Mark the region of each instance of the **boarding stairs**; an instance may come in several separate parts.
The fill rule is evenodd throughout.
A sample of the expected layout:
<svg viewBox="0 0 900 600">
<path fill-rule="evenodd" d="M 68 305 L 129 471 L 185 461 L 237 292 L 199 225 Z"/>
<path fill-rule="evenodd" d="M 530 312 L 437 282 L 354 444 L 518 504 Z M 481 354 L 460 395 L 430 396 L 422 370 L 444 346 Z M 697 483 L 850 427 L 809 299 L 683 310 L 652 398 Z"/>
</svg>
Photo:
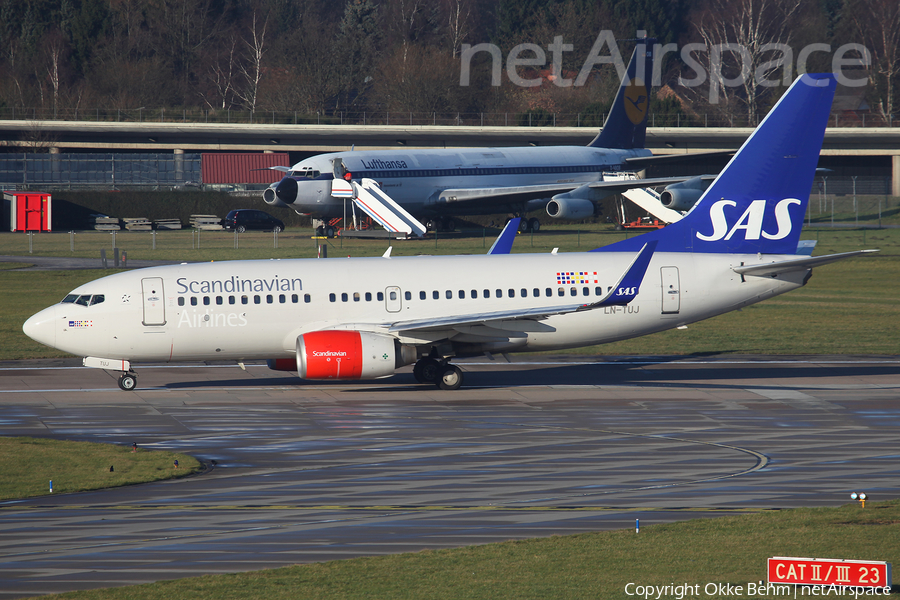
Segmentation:
<svg viewBox="0 0 900 600">
<path fill-rule="evenodd" d="M 683 217 L 682 213 L 668 208 L 662 205 L 660 201 L 660 194 L 652 188 L 632 188 L 622 192 L 623 196 L 658 219 L 670 224 L 678 221 Z M 625 172 L 619 173 L 604 173 L 603 177 L 604 181 L 627 180 L 635 180 L 639 179 L 635 173 Z"/>
<path fill-rule="evenodd" d="M 333 179 L 332 195 L 336 197 L 350 197 L 357 206 L 388 231 L 421 237 L 425 235 L 426 227 L 387 195 L 373 179 L 364 178 L 358 182 L 354 180 L 349 182 L 342 179 Z"/>
</svg>

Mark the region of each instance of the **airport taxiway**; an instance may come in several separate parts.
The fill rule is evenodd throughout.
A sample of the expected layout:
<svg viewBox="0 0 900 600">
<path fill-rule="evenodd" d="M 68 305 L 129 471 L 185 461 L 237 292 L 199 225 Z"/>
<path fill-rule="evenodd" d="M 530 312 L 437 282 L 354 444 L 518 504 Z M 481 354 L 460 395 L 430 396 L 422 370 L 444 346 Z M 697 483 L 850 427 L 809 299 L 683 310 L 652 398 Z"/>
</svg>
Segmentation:
<svg viewBox="0 0 900 600">
<path fill-rule="evenodd" d="M 459 362 L 466 374 L 465 387 L 452 393 L 416 384 L 409 369 L 390 379 L 368 382 L 308 383 L 258 365 L 140 365 L 137 391 L 119 391 L 115 374 L 75 366 L 70 360 L 0 363 L 0 434 L 38 436 L 176 450 L 197 456 L 210 467 L 203 475 L 183 479 L 79 494 L 61 494 L 0 504 L 0 599 L 360 556 L 451 547 L 513 539 L 629 527 L 692 518 L 761 509 L 845 504 L 851 491 L 865 491 L 873 501 L 900 495 L 900 357 L 541 358 L 521 357 L 510 364 L 482 359 Z"/>
</svg>

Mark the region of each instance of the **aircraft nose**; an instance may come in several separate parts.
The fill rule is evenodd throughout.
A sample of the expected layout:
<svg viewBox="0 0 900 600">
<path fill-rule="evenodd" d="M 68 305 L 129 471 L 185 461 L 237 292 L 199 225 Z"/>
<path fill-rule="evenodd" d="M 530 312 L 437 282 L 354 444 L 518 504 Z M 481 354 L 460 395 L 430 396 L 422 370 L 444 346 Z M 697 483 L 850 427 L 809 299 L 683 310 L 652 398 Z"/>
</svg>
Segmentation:
<svg viewBox="0 0 900 600">
<path fill-rule="evenodd" d="M 298 190 L 298 186 L 297 181 L 290 177 L 284 177 L 275 188 L 275 195 L 278 199 L 287 204 L 293 204 L 297 198 Z"/>
<path fill-rule="evenodd" d="M 27 319 L 23 325 L 23 332 L 30 338 L 40 343 L 54 348 L 56 343 L 57 321 L 57 306 L 52 306 L 39 312 Z"/>
</svg>

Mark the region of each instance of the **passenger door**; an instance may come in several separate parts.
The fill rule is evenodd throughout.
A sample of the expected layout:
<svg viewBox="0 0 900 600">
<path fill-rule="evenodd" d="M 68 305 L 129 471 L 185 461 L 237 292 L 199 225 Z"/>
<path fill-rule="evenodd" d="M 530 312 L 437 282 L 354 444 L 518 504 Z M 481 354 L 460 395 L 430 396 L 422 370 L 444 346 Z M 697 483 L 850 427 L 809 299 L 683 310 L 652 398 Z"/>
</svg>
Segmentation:
<svg viewBox="0 0 900 600">
<path fill-rule="evenodd" d="M 165 314 L 164 299 L 163 279 L 158 277 L 142 278 L 143 325 L 148 326 L 161 326 L 166 324 Z"/>
</svg>

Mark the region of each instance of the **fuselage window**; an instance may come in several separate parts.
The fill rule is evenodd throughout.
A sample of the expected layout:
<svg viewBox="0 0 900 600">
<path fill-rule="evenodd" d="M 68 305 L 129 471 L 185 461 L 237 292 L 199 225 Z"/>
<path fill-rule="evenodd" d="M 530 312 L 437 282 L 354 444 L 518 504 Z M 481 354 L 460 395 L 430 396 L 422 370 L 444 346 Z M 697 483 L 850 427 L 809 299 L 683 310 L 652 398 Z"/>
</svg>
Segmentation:
<svg viewBox="0 0 900 600">
<path fill-rule="evenodd" d="M 274 301 L 273 295 L 269 294 L 267 295 L 266 296 L 266 301 L 268 304 L 272 304 Z"/>
<path fill-rule="evenodd" d="M 514 298 L 515 296 L 515 290 L 511 288 L 509 289 L 508 290 L 508 297 L 510 298 Z"/>
<path fill-rule="evenodd" d="M 453 295 L 451 290 L 447 290 L 446 289 L 445 294 L 446 299 L 452 299 Z"/>
<path fill-rule="evenodd" d="M 436 290 L 434 290 L 433 293 L 433 299 L 437 300 L 440 296 L 439 297 L 439 292 Z"/>
<path fill-rule="evenodd" d="M 460 290 L 459 289 L 458 294 L 459 299 L 465 299 L 466 295 L 465 290 Z"/>
<path fill-rule="evenodd" d="M 495 297 L 498 298 L 502 298 L 502 290 L 500 289 L 496 289 L 495 292 Z"/>
<path fill-rule="evenodd" d="M 215 299 L 216 305 L 221 305 L 225 302 L 224 301 L 223 297 L 219 296 L 216 296 Z"/>
<path fill-rule="evenodd" d="M 249 297 L 245 295 L 244 295 L 242 296 L 241 297 L 241 304 L 245 305 L 249 303 Z"/>
<path fill-rule="evenodd" d="M 261 296 L 259 295 L 254 295 L 253 300 L 254 300 L 254 304 L 261 304 Z"/>
<path fill-rule="evenodd" d="M 310 294 L 305 294 L 304 297 L 304 301 L 305 303 L 309 303 L 311 302 L 311 298 Z"/>
<path fill-rule="evenodd" d="M 426 300 L 427 296 L 426 292 L 425 291 L 421 291 L 420 290 L 419 295 L 420 300 Z"/>
<path fill-rule="evenodd" d="M 280 294 L 279 297 L 279 303 L 286 303 L 286 295 L 282 294 Z"/>
<path fill-rule="evenodd" d="M 196 297 L 191 297 L 190 302 L 191 306 L 197 306 L 198 302 Z"/>
<path fill-rule="evenodd" d="M 384 296 L 383 292 L 377 292 L 376 299 L 377 297 L 377 301 L 381 302 L 384 301 Z"/>
<path fill-rule="evenodd" d="M 349 299 L 349 297 L 347 293 L 343 293 L 342 292 L 341 297 L 342 302 L 347 302 Z"/>
<path fill-rule="evenodd" d="M 185 302 L 183 297 L 178 297 L 177 302 L 178 306 L 184 306 Z"/>
<path fill-rule="evenodd" d="M 526 298 L 528 295 L 527 289 L 523 288 L 520 291 L 520 295 L 522 298 Z"/>
<path fill-rule="evenodd" d="M 210 305 L 210 297 L 206 296 L 204 296 L 203 299 L 203 305 L 206 306 Z"/>
<path fill-rule="evenodd" d="M 584 287 L 583 290 L 583 294 L 584 296 L 588 296 L 590 295 L 590 291 L 588 287 Z"/>
<path fill-rule="evenodd" d="M 371 292 L 366 292 L 365 295 L 365 300 L 368 302 L 372 300 L 372 296 Z"/>
<path fill-rule="evenodd" d="M 559 287 L 558 290 L 558 296 L 562 296 L 561 297 L 565 295 L 565 288 L 563 287 Z"/>
<path fill-rule="evenodd" d="M 595 286 L 595 295 L 600 296 L 603 294 L 601 286 L 597 286 L 596 288 Z"/>
<path fill-rule="evenodd" d="M 361 296 L 359 292 L 354 292 L 353 294 L 353 298 L 354 302 L 358 302 L 361 300 Z"/>
<path fill-rule="evenodd" d="M 533 291 L 533 295 L 534 297 L 538 297 L 540 296 L 540 292 L 539 288 L 534 288 Z"/>
<path fill-rule="evenodd" d="M 570 288 L 570 295 L 572 296 L 576 296 L 577 294 L 577 290 L 574 286 Z"/>
<path fill-rule="evenodd" d="M 545 294 L 547 297 L 551 297 L 552 295 L 552 288 L 549 288 L 549 287 L 545 289 Z"/>
<path fill-rule="evenodd" d="M 299 302 L 299 298 L 298 294 L 292 294 L 292 303 L 297 303 Z"/>
<path fill-rule="evenodd" d="M 233 305 L 236 303 L 236 299 L 234 295 L 228 297 L 228 301 L 229 305 Z"/>
<path fill-rule="evenodd" d="M 476 299 L 478 298 L 478 294 L 477 290 L 474 290 L 474 289 L 470 291 L 470 295 L 471 299 Z"/>
<path fill-rule="evenodd" d="M 406 291 L 404 294 L 405 299 L 407 300 L 411 300 L 412 295 L 410 291 Z"/>
<path fill-rule="evenodd" d="M 389 295 L 389 297 L 391 301 L 395 301 L 398 299 L 397 292 L 393 290 L 392 290 Z"/>
<path fill-rule="evenodd" d="M 483 298 L 490 298 L 490 290 L 486 289 L 484 289 L 483 292 Z"/>
</svg>

